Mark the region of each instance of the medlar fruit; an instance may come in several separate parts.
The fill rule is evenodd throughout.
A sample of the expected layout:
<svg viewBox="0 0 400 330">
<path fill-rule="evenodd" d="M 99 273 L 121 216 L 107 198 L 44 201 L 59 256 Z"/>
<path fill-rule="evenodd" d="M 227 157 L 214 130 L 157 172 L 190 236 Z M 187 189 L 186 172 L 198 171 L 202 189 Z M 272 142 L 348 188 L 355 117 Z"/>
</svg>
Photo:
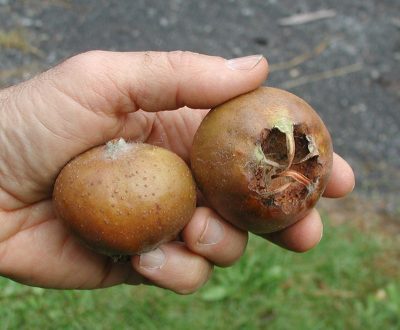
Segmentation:
<svg viewBox="0 0 400 330">
<path fill-rule="evenodd" d="M 98 252 L 114 256 L 139 254 L 154 249 L 159 245 L 175 238 L 192 217 L 196 204 L 196 187 L 191 173 L 185 162 L 175 154 L 162 148 L 142 143 L 127 143 L 122 139 L 109 141 L 105 146 L 96 147 L 80 155 L 71 161 L 62 169 L 55 183 L 53 198 L 56 212 L 79 238 L 89 247 Z"/>
<path fill-rule="evenodd" d="M 258 234 L 274 232 L 289 226 L 306 215 L 315 204 L 325 189 L 331 171 L 333 154 L 331 139 L 328 131 L 319 116 L 305 101 L 288 92 L 274 88 L 262 87 L 235 98 L 211 110 L 204 119 L 195 135 L 191 155 L 191 167 L 198 185 L 205 198 L 220 215 L 238 227 Z"/>
</svg>

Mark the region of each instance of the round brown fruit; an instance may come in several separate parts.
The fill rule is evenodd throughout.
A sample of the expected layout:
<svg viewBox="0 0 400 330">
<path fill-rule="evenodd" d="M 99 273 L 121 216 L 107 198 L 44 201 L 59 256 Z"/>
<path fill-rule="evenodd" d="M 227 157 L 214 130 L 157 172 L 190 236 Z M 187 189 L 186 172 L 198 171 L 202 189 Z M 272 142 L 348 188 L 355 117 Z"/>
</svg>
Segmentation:
<svg viewBox="0 0 400 330">
<path fill-rule="evenodd" d="M 192 170 L 198 185 L 206 200 L 226 219 L 238 227 L 258 234 L 274 232 L 289 226 L 306 215 L 315 204 L 325 189 L 332 165 L 332 145 L 330 135 L 319 116 L 305 101 L 288 92 L 273 88 L 262 87 L 235 98 L 211 110 L 201 124 L 195 136 L 191 156 Z"/>
<path fill-rule="evenodd" d="M 165 149 L 142 143 L 126 143 L 123 139 L 109 141 L 107 145 L 96 147 L 80 155 L 66 165 L 57 178 L 54 189 L 53 198 L 56 212 L 82 241 L 89 247 L 98 252 L 114 256 L 139 254 L 154 249 L 159 245 L 175 238 L 192 217 L 196 204 L 196 187 L 191 173 L 185 162 L 175 154 Z"/>
</svg>

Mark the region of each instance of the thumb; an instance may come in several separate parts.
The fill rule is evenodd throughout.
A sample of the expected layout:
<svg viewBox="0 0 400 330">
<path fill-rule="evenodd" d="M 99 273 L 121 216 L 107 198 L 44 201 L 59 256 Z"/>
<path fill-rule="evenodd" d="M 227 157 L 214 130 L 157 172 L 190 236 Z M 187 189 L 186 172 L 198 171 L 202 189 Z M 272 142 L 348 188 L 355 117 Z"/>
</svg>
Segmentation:
<svg viewBox="0 0 400 330">
<path fill-rule="evenodd" d="M 85 104 L 97 111 L 102 110 L 109 112 L 130 112 L 140 109 L 150 112 L 175 109 L 185 106 L 196 108 L 210 108 L 235 96 L 257 88 L 266 79 L 268 68 L 267 62 L 261 54 L 228 60 L 223 58 L 182 51 L 166 52 L 115 52 L 91 51 L 71 58 L 63 63 L 58 70 L 63 72 L 63 79 L 55 80 L 59 87 L 70 95 L 75 95 L 85 88 L 93 89 L 96 93 L 85 93 Z M 99 100 L 104 102 L 99 104 Z"/>
<path fill-rule="evenodd" d="M 252 56 L 234 60 L 185 52 L 117 52 L 91 51 L 73 57 L 44 73 L 26 82 L 0 92 L 0 99 L 5 99 L 3 109 L 0 113 L 0 130 L 6 138 L 2 143 L 2 155 L 0 159 L 0 184 L 20 200 L 26 202 L 36 201 L 48 196 L 53 180 L 62 166 L 73 157 L 93 146 L 103 143 L 123 131 L 129 131 L 130 136 L 142 136 L 142 132 L 151 129 L 151 122 L 144 116 L 134 118 L 124 114 L 141 109 L 148 111 L 154 111 L 175 109 L 184 105 L 195 108 L 207 108 L 212 107 L 242 93 L 255 89 L 265 80 L 267 73 L 267 61 L 261 56 Z M 21 152 L 16 153 L 16 145 Z"/>
</svg>

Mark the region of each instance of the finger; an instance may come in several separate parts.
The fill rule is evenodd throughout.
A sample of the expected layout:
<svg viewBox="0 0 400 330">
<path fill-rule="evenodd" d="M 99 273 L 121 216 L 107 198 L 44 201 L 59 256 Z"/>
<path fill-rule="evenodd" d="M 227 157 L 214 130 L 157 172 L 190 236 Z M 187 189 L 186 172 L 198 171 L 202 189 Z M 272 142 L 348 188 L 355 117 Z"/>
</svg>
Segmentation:
<svg viewBox="0 0 400 330">
<path fill-rule="evenodd" d="M 220 218 L 215 212 L 208 208 L 200 207 L 196 211 L 192 219 L 182 232 L 182 236 L 188 248 L 195 253 L 205 257 L 213 263 L 219 266 L 230 266 L 242 256 L 247 244 L 248 236 L 247 232 L 238 229 Z"/>
<path fill-rule="evenodd" d="M 212 271 L 212 265 L 204 258 L 188 250 L 185 245 L 179 242 L 172 242 L 163 245 L 159 248 L 153 251 L 141 255 L 133 257 L 132 262 L 134 269 L 140 274 L 156 285 L 173 291 L 182 294 L 188 294 L 194 292 L 204 284 L 210 276 Z"/>
<path fill-rule="evenodd" d="M 355 179 L 353 171 L 349 164 L 341 157 L 334 152 L 333 159 L 333 165 L 331 175 L 324 193 L 325 197 L 337 198 L 342 197 L 349 193 L 354 189 L 355 183 Z"/>
<path fill-rule="evenodd" d="M 84 103 L 98 111 L 130 112 L 140 109 L 152 112 L 162 110 L 176 109 L 186 105 L 193 108 L 210 108 L 235 96 L 254 89 L 260 85 L 266 79 L 268 68 L 267 61 L 261 55 L 251 56 L 234 60 L 229 60 L 219 57 L 179 51 L 171 52 L 113 52 L 91 51 L 74 57 L 66 61 L 58 70 L 63 72 L 64 76 L 58 83 L 61 89 L 70 88 L 68 94 L 75 94 L 80 90 L 70 84 L 70 80 L 74 81 L 81 86 L 90 88 L 96 93 L 86 93 L 86 99 Z M 63 80 L 69 81 L 68 85 L 63 84 Z"/>
<path fill-rule="evenodd" d="M 323 230 L 323 225 L 319 214 L 314 208 L 306 217 L 289 227 L 281 231 L 273 233 L 261 235 L 261 236 L 286 249 L 298 252 L 304 252 L 309 250 L 318 244 L 322 238 Z"/>
</svg>

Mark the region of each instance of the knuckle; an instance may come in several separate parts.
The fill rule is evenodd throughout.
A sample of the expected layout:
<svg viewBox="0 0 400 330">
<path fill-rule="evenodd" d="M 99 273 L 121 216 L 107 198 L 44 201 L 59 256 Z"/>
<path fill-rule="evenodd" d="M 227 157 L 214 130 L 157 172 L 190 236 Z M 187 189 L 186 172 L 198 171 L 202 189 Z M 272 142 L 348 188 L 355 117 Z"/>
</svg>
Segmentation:
<svg viewBox="0 0 400 330">
<path fill-rule="evenodd" d="M 184 67 L 191 65 L 194 59 L 195 55 L 194 53 L 188 51 L 176 50 L 177 51 L 173 51 L 165 53 L 167 62 L 172 71 L 177 72 L 175 71 L 181 70 L 183 66 Z"/>
<path fill-rule="evenodd" d="M 106 103 L 111 105 L 113 94 L 111 92 L 118 88 L 117 83 L 114 65 L 115 61 L 115 57 L 111 52 L 96 50 L 91 50 L 74 56 L 70 58 L 48 71 L 41 79 L 50 83 L 59 91 L 74 99 L 80 91 L 79 85 L 88 92 L 92 92 L 96 95 L 101 96 Z"/>
<path fill-rule="evenodd" d="M 67 59 L 63 62 L 54 68 L 50 70 L 52 74 L 56 76 L 63 75 L 69 75 L 73 74 L 75 75 L 89 77 L 93 76 L 97 74 L 102 70 L 107 67 L 106 65 L 108 56 L 107 52 L 98 50 L 91 50 L 74 56 Z"/>
<path fill-rule="evenodd" d="M 182 89 L 184 81 L 183 82 L 184 76 L 182 73 L 186 68 L 193 66 L 193 53 L 185 51 L 179 50 L 165 53 L 166 57 L 167 66 L 167 70 L 170 71 L 171 76 L 175 76 L 175 86 L 172 90 L 174 91 L 174 95 L 171 95 L 171 99 L 175 101 L 173 107 L 179 108 L 185 105 L 184 97 L 182 95 Z"/>
<path fill-rule="evenodd" d="M 69 58 L 64 63 L 69 65 L 73 65 L 82 67 L 91 66 L 94 64 L 98 64 L 99 61 L 103 61 L 104 60 L 106 56 L 106 52 L 98 50 L 89 50 L 91 51 L 84 52 Z"/>
</svg>

